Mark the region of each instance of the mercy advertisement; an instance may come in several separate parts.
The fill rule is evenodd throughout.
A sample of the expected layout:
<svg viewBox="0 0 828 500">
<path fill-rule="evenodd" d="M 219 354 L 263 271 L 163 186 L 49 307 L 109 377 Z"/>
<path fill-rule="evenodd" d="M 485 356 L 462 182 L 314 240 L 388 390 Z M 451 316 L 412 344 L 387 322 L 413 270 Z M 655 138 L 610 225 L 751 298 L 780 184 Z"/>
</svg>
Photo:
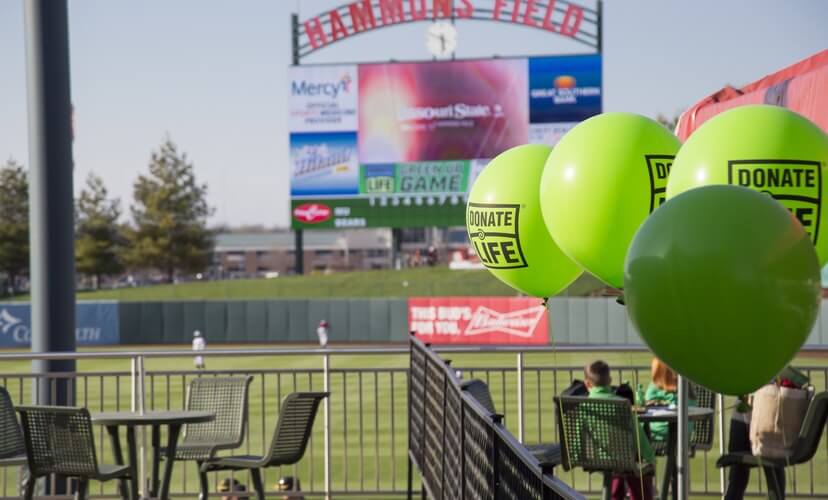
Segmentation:
<svg viewBox="0 0 828 500">
<path fill-rule="evenodd" d="M 290 73 L 290 151 L 292 227 L 297 228 L 394 227 L 418 227 L 463 225 L 468 192 L 480 172 L 491 159 L 508 148 L 529 142 L 553 145 L 577 123 L 601 111 L 601 55 L 480 60 L 293 67 Z"/>
<path fill-rule="evenodd" d="M 289 125 L 291 132 L 310 132 L 357 131 L 357 67 L 353 65 L 336 65 L 338 66 L 292 67 L 289 71 Z"/>
<path fill-rule="evenodd" d="M 417 337 L 426 342 L 434 344 L 486 344 L 509 345 L 547 345 L 549 342 L 547 309 L 539 299 L 523 297 L 411 297 L 409 301 L 409 330 L 416 333 Z"/>
</svg>

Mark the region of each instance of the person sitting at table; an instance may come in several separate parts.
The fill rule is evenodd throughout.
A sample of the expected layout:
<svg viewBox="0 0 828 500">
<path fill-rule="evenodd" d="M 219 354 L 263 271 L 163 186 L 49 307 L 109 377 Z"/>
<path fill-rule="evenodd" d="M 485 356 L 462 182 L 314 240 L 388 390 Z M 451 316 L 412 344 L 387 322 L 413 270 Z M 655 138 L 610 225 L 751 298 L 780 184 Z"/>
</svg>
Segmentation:
<svg viewBox="0 0 828 500">
<path fill-rule="evenodd" d="M 648 474 L 640 477 L 630 474 L 615 474 L 612 479 L 611 490 L 611 499 L 616 500 L 624 500 L 627 496 L 628 491 L 631 500 L 653 500 L 653 474 Z M 611 386 L 610 368 L 607 363 L 601 360 L 597 360 L 586 366 L 584 370 L 584 382 L 589 393 L 588 398 L 615 399 L 624 399 L 614 394 Z M 643 430 L 640 426 L 637 430 L 639 445 L 639 460 L 655 465 L 655 457 Z"/>
<path fill-rule="evenodd" d="M 747 452 L 752 452 L 750 437 L 750 426 L 752 409 L 749 395 L 743 395 L 738 397 L 738 403 L 732 412 L 727 447 L 728 453 Z M 729 467 L 728 478 L 728 485 L 723 500 L 743 500 L 750 476 L 750 466 L 743 464 L 735 464 Z M 768 466 L 762 467 L 769 490 L 772 482 L 776 481 L 777 485 L 782 488 L 782 494 L 784 499 L 785 475 L 785 469 Z"/>
<path fill-rule="evenodd" d="M 658 358 L 653 358 L 651 365 L 651 371 L 652 381 L 649 385 L 645 394 L 645 404 L 648 406 L 659 406 L 676 407 L 678 403 L 678 378 L 676 373 L 667 365 Z M 666 442 L 668 435 L 668 422 L 651 422 L 649 425 L 650 437 L 651 441 Z M 695 397 L 691 392 L 688 402 L 688 406 L 696 406 L 697 404 Z M 693 431 L 693 424 L 691 421 L 688 428 L 691 435 Z"/>
</svg>

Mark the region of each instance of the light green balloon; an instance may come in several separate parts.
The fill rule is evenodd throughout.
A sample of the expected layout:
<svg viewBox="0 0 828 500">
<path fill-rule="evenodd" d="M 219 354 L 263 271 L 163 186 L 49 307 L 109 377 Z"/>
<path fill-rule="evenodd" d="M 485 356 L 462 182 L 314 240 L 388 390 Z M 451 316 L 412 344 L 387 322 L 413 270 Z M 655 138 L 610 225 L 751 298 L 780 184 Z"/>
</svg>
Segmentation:
<svg viewBox="0 0 828 500">
<path fill-rule="evenodd" d="M 706 122 L 690 136 L 675 159 L 667 189 L 668 199 L 695 187 L 717 184 L 739 185 L 768 193 L 794 214 L 804 226 L 817 250 L 822 265 L 828 261 L 828 215 L 822 212 L 828 179 L 825 169 L 828 161 L 828 137 L 819 127 L 795 112 L 777 106 L 754 105 L 734 108 L 718 115 Z"/>
<path fill-rule="evenodd" d="M 540 186 L 541 205 L 543 216 L 550 233 L 563 252 L 592 274 L 614 287 L 622 287 L 624 260 L 630 243 L 636 231 L 647 216 L 664 201 L 664 194 L 671 164 L 681 144 L 669 130 L 649 118 L 629 113 L 605 113 L 591 118 L 577 125 L 562 138 L 548 158 Z"/>
<path fill-rule="evenodd" d="M 770 197 L 739 186 L 718 185 L 694 189 L 670 199 L 646 220 L 634 238 L 627 257 L 624 296 L 631 321 L 653 353 L 678 372 L 709 389 L 729 395 L 747 394 L 767 383 L 787 365 L 807 339 L 816 318 L 820 303 L 820 271 L 816 253 L 801 225 L 777 202 Z"/>
<path fill-rule="evenodd" d="M 542 145 L 525 145 L 512 148 L 500 154 L 487 165 L 477 178 L 470 192 L 466 213 L 466 223 L 470 241 L 481 261 L 495 277 L 521 292 L 532 296 L 548 298 L 568 287 L 583 271 L 557 247 L 545 227 L 540 210 L 538 186 L 545 162 L 552 148 Z"/>
</svg>

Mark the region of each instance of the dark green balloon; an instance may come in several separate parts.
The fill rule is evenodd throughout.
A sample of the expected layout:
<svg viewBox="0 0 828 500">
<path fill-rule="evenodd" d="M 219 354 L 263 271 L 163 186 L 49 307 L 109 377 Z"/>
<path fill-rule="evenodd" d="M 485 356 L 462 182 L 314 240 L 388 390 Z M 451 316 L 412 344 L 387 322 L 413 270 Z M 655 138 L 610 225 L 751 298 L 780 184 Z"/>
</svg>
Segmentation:
<svg viewBox="0 0 828 500">
<path fill-rule="evenodd" d="M 653 353 L 684 376 L 713 390 L 730 395 L 746 394 L 769 382 L 797 353 L 807 338 L 816 319 L 820 301 L 820 270 L 817 255 L 808 235 L 794 216 L 769 195 L 738 186 L 716 185 L 690 190 L 669 200 L 649 216 L 635 236 L 625 262 L 625 298 L 630 318 Z"/>
</svg>

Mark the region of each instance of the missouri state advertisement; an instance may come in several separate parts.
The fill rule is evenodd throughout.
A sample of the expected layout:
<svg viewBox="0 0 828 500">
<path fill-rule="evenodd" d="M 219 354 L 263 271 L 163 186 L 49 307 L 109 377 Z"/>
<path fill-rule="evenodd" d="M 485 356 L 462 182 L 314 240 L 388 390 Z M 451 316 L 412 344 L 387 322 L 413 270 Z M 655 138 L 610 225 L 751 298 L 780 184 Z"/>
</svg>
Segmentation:
<svg viewBox="0 0 828 500">
<path fill-rule="evenodd" d="M 359 128 L 359 156 L 362 163 L 394 163 L 491 158 L 506 149 L 526 142 L 528 135 L 528 63 L 526 59 L 503 60 L 363 65 L 359 65 Z"/>
</svg>

